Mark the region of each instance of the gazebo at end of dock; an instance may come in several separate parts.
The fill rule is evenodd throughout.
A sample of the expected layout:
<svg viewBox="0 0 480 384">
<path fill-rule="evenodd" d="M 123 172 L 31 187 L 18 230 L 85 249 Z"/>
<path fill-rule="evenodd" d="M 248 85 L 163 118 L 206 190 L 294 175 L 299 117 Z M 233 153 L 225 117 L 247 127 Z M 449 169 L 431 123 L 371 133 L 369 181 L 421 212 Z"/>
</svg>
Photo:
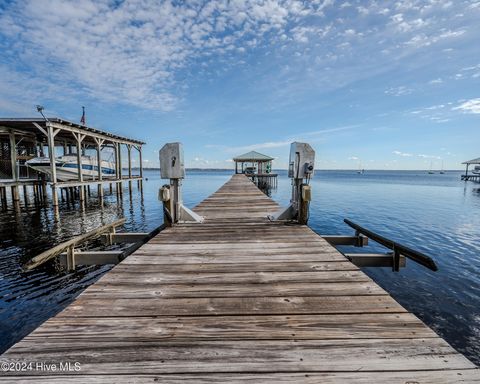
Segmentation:
<svg viewBox="0 0 480 384">
<path fill-rule="evenodd" d="M 274 158 L 256 151 L 251 151 L 233 158 L 235 165 L 235 174 L 244 174 L 252 180 L 260 188 L 267 189 L 277 186 L 277 174 L 272 173 L 272 163 Z M 240 170 L 239 168 L 239 164 L 241 164 Z"/>
</svg>

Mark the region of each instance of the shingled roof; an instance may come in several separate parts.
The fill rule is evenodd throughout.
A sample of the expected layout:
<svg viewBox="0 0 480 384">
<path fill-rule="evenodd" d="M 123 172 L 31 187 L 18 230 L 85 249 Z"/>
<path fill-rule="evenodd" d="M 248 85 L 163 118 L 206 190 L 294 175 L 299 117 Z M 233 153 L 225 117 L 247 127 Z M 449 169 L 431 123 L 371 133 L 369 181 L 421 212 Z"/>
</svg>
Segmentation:
<svg viewBox="0 0 480 384">
<path fill-rule="evenodd" d="M 249 152 L 244 154 L 233 158 L 234 161 L 239 162 L 247 162 L 252 161 L 250 162 L 263 161 L 271 161 L 275 159 L 273 158 L 255 151 L 251 151 Z"/>
<path fill-rule="evenodd" d="M 468 161 L 463 162 L 462 164 L 480 164 L 480 158 L 475 158 L 477 159 L 473 159 Z"/>
</svg>

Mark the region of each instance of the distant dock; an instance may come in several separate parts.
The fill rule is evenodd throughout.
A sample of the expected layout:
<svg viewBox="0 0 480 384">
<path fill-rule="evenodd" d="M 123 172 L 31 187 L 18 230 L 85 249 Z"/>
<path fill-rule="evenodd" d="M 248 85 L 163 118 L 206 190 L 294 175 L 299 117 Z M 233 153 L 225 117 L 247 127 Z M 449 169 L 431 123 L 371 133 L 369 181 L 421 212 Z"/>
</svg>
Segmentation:
<svg viewBox="0 0 480 384">
<path fill-rule="evenodd" d="M 480 382 L 480 370 L 401 305 L 323 238 L 304 225 L 268 220 L 267 215 L 280 207 L 260 191 L 245 175 L 236 174 L 217 191 L 199 204 L 194 211 L 206 219 L 201 223 L 179 223 L 161 232 L 88 288 L 66 309 L 46 322 L 0 357 L 1 363 L 24 362 L 49 364 L 70 363 L 71 368 L 59 371 L 35 370 L 2 373 L 1 382 L 69 383 L 99 382 L 104 383 L 221 383 L 453 383 Z"/>
<path fill-rule="evenodd" d="M 465 174 L 461 175 L 461 180 L 468 181 L 480 182 L 480 158 L 476 158 L 462 163 L 462 164 L 466 165 Z M 474 166 L 474 170 L 469 173 L 469 168 L 470 164 Z"/>
<path fill-rule="evenodd" d="M 252 180 L 256 186 L 263 190 L 267 190 L 277 187 L 277 174 L 272 173 L 272 164 L 274 158 L 255 151 L 251 151 L 244 154 L 233 158 L 235 165 L 235 174 L 243 174 Z"/>
</svg>

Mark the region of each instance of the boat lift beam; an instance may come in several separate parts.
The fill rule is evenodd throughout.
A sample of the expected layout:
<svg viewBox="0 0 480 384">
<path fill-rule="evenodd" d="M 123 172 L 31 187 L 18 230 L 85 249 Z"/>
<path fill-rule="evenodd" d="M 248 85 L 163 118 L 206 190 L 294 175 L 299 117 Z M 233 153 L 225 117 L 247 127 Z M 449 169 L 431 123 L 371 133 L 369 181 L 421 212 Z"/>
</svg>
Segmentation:
<svg viewBox="0 0 480 384">
<path fill-rule="evenodd" d="M 393 271 L 398 272 L 400 269 L 402 262 L 402 256 L 411 260 L 433 271 L 437 271 L 438 268 L 434 260 L 428 256 L 418 251 L 384 237 L 355 223 L 348 219 L 344 219 L 344 222 L 357 231 L 355 236 L 359 236 L 361 234 L 389 249 L 393 251 L 389 255 L 392 260 L 392 267 Z"/>
</svg>

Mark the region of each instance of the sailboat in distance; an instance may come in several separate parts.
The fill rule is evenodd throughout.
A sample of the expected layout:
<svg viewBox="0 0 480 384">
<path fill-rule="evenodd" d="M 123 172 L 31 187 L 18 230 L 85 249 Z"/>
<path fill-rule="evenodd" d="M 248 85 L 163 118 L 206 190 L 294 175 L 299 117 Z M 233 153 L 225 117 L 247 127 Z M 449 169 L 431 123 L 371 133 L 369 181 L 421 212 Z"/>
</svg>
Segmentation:
<svg viewBox="0 0 480 384">
<path fill-rule="evenodd" d="M 432 168 L 433 164 L 432 160 L 430 163 L 430 168 L 428 172 L 428 174 L 433 174 L 435 173 Z"/>
<path fill-rule="evenodd" d="M 364 174 L 365 171 L 362 167 L 360 162 L 359 164 L 359 169 L 357 170 L 357 174 Z"/>
<path fill-rule="evenodd" d="M 442 159 L 442 164 L 441 169 L 439 173 L 441 174 L 445 174 L 444 167 L 444 162 Z"/>
</svg>

